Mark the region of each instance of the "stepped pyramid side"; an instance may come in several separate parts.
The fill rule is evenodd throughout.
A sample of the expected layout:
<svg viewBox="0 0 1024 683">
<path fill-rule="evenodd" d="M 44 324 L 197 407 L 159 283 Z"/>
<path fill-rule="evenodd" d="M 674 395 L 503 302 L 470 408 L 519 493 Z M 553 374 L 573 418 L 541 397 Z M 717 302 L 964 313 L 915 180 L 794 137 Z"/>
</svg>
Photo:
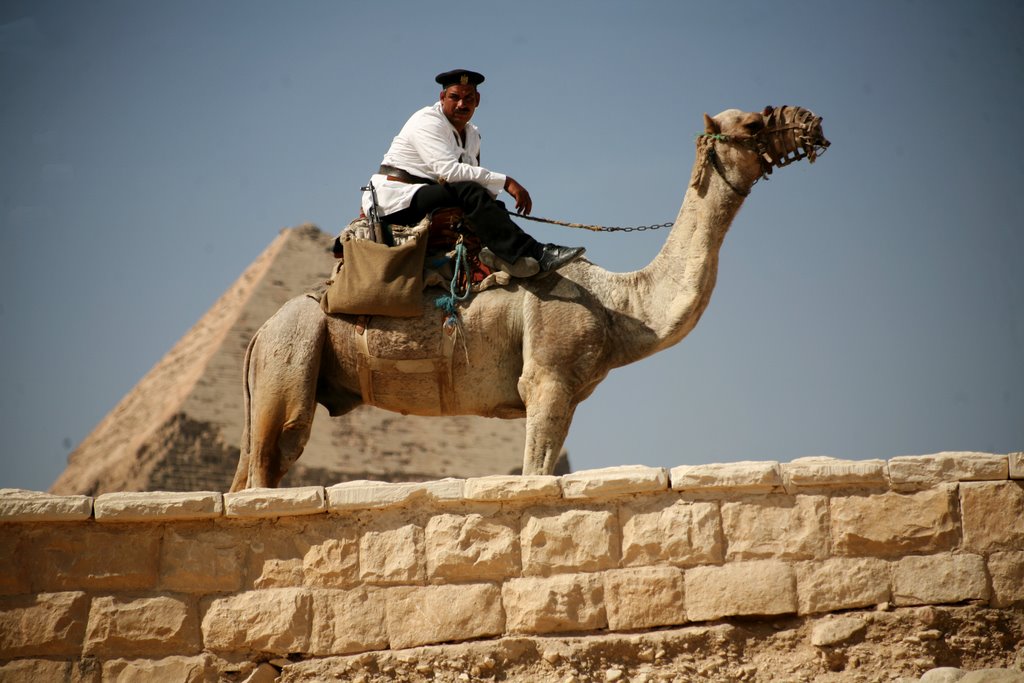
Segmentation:
<svg viewBox="0 0 1024 683">
<path fill-rule="evenodd" d="M 243 422 L 242 366 L 245 350 L 254 332 L 285 302 L 327 278 L 332 262 L 329 251 L 332 238 L 312 225 L 283 230 L 215 304 L 134 387 L 69 456 L 69 465 L 49 490 L 54 493 L 95 495 L 113 491 L 170 490 L 227 490 L 237 462 Z M 524 421 L 472 417 L 432 418 L 404 416 L 365 406 L 335 419 L 319 406 L 309 444 L 281 485 L 328 484 L 355 479 L 418 481 L 450 476 L 466 477 L 515 472 L 521 465 L 525 436 Z"/>
</svg>

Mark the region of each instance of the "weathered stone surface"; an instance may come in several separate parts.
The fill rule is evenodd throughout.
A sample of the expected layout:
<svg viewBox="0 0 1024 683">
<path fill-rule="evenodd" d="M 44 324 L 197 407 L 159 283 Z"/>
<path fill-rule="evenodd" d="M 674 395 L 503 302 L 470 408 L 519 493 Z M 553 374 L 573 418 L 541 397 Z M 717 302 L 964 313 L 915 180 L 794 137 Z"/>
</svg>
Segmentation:
<svg viewBox="0 0 1024 683">
<path fill-rule="evenodd" d="M 860 636 L 866 631 L 867 623 L 859 617 L 836 617 L 824 619 L 815 624 L 812 630 L 810 640 L 812 645 L 819 647 L 835 646 L 854 639 Z"/>
<path fill-rule="evenodd" d="M 964 547 L 969 551 L 983 553 L 1008 550 L 1024 550 L 1024 482 L 1015 481 L 984 483 L 964 483 L 960 485 L 961 511 L 963 523 Z"/>
<path fill-rule="evenodd" d="M 424 545 L 424 530 L 415 524 L 405 524 L 394 528 L 366 531 L 360 541 L 360 578 L 365 582 L 384 585 L 397 584 L 424 583 L 425 578 Z"/>
<path fill-rule="evenodd" d="M 197 683 L 217 683 L 221 680 L 215 659 L 209 654 L 189 657 L 183 656 L 170 656 L 155 660 L 145 659 L 114 659 L 103 662 L 102 677 L 104 683 L 160 683 L 164 682 Z"/>
<path fill-rule="evenodd" d="M 824 496 L 809 496 L 769 495 L 760 497 L 752 497 L 733 502 L 723 502 L 721 506 L 722 525 L 727 544 L 726 561 L 775 558 L 786 559 L 821 559 L 829 554 L 828 502 Z"/>
<path fill-rule="evenodd" d="M 561 488 L 559 477 L 542 475 L 494 475 L 466 480 L 464 496 L 469 500 L 480 501 L 532 501 L 561 498 Z"/>
<path fill-rule="evenodd" d="M 519 535 L 517 525 L 510 520 L 486 518 L 478 514 L 461 515 L 444 514 L 431 517 L 425 529 L 426 558 L 428 575 L 432 579 L 465 580 L 499 580 L 518 574 L 520 567 Z"/>
<path fill-rule="evenodd" d="M 620 509 L 620 521 L 622 532 L 622 563 L 628 566 L 640 566 L 656 564 L 669 564 L 684 566 L 708 563 L 712 564 L 723 562 L 723 543 L 721 521 L 718 504 L 713 502 L 686 502 L 674 496 L 666 496 L 644 501 L 636 501 Z"/>
<path fill-rule="evenodd" d="M 1009 476 L 1011 479 L 1020 480 L 1024 479 L 1024 452 L 1016 452 L 1008 454 Z"/>
<path fill-rule="evenodd" d="M 959 683 L 1024 683 L 1024 673 L 1016 670 L 1004 668 L 985 668 L 965 673 L 963 677 L 959 679 Z"/>
<path fill-rule="evenodd" d="M 322 656 L 353 653 L 388 648 L 388 640 L 385 618 L 385 594 L 379 589 L 368 589 L 360 587 L 352 590 L 335 590 L 325 589 L 312 591 L 312 626 L 310 654 Z M 410 617 L 410 621 L 420 621 L 414 617 Z"/>
<path fill-rule="evenodd" d="M 858 461 L 844 460 L 828 457 L 815 456 L 797 459 L 781 465 L 783 482 L 788 492 L 794 493 L 802 489 L 815 488 L 860 487 L 887 486 L 886 463 L 882 460 L 866 460 Z"/>
<path fill-rule="evenodd" d="M 11 661 L 0 666 L 0 681 L 7 683 L 42 683 L 72 681 L 71 673 L 73 665 L 69 662 L 35 659 L 24 659 Z"/>
<path fill-rule="evenodd" d="M 797 602 L 794 573 L 789 564 L 775 560 L 755 560 L 746 562 L 736 562 L 720 566 L 704 566 L 687 569 L 685 575 L 686 614 L 691 621 L 707 621 L 729 616 L 752 615 L 773 615 L 797 612 Z"/>
<path fill-rule="evenodd" d="M 778 462 L 739 461 L 733 463 L 679 466 L 672 469 L 670 475 L 672 489 L 679 491 L 699 491 L 735 492 L 747 494 L 767 493 L 782 487 L 783 483 Z"/>
<path fill-rule="evenodd" d="M 377 509 L 408 505 L 414 501 L 453 502 L 462 500 L 466 481 L 461 479 L 448 478 L 434 481 L 411 483 L 394 483 L 364 480 L 345 482 L 329 487 L 326 491 L 329 511 L 336 512 L 365 509 Z"/>
<path fill-rule="evenodd" d="M 620 535 L 617 517 L 611 511 L 565 510 L 524 515 L 521 534 L 523 574 L 534 576 L 546 576 L 557 573 L 570 573 L 580 571 L 595 571 L 618 566 L 620 554 Z"/>
<path fill-rule="evenodd" d="M 1008 478 L 1008 459 L 1006 455 L 971 452 L 943 452 L 935 454 L 916 456 L 899 456 L 889 460 L 890 479 L 894 488 L 903 489 L 917 489 L 930 487 L 942 482 L 1004 480 Z"/>
<path fill-rule="evenodd" d="M 197 613 L 194 605 L 173 596 L 126 598 L 115 596 L 96 596 L 92 601 L 84 645 L 84 654 L 102 657 L 119 656 L 148 656 L 197 654 L 201 649 Z"/>
<path fill-rule="evenodd" d="M 684 601 L 684 578 L 682 570 L 674 567 L 642 567 L 607 571 L 603 573 L 605 602 L 609 628 L 613 630 L 629 630 L 681 624 L 687 622 Z"/>
<path fill-rule="evenodd" d="M 202 633 L 205 649 L 217 652 L 258 652 L 284 655 L 295 652 L 308 652 L 311 626 L 311 597 L 306 589 L 290 588 L 279 588 L 251 591 L 211 601 L 202 620 Z"/>
<path fill-rule="evenodd" d="M 633 465 L 606 468 L 577 472 L 562 476 L 562 485 L 563 497 L 567 499 L 591 499 L 638 493 L 648 493 L 665 491 L 668 487 L 668 474 L 665 468 Z"/>
<path fill-rule="evenodd" d="M 282 518 L 272 522 L 266 521 L 249 522 L 246 526 L 235 527 L 231 531 L 246 539 L 248 543 L 246 554 L 248 558 L 244 588 L 275 588 L 298 587 L 305 585 L 304 558 L 314 545 L 321 543 L 326 536 L 326 532 L 310 532 L 308 526 L 310 520 L 325 520 L 319 527 L 326 527 L 329 521 L 327 516 L 299 516 Z"/>
<path fill-rule="evenodd" d="M 268 518 L 286 516 L 318 514 L 328 510 L 323 486 L 308 486 L 292 488 L 255 488 L 224 494 L 223 499 L 226 517 L 235 518 Z"/>
<path fill-rule="evenodd" d="M 161 552 L 161 576 L 160 585 L 167 590 L 191 593 L 226 592 L 239 590 L 242 586 L 245 549 L 237 535 L 222 531 L 197 531 L 169 526 L 165 532 Z"/>
<path fill-rule="evenodd" d="M 603 580 L 599 574 L 566 574 L 545 578 L 522 578 L 508 580 L 502 587 L 502 595 L 507 621 L 506 630 L 511 633 L 546 633 L 566 631 L 582 631 L 599 629 L 607 626 L 607 619 L 604 603 Z"/>
<path fill-rule="evenodd" d="M 218 492 L 122 492 L 99 495 L 94 502 L 94 512 L 96 520 L 102 522 L 122 522 L 188 520 L 210 519 L 222 516 L 224 511 L 222 494 Z"/>
<path fill-rule="evenodd" d="M 31 585 L 22 563 L 21 536 L 10 526 L 0 526 L 0 547 L 4 548 L 4 552 L 0 552 L 0 595 L 10 595 L 27 593 L 31 592 Z"/>
<path fill-rule="evenodd" d="M 336 537 L 326 538 L 310 547 L 303 557 L 302 566 L 305 585 L 312 586 L 343 588 L 356 584 L 359 579 L 359 535 L 355 528 L 341 529 Z"/>
<path fill-rule="evenodd" d="M 795 565 L 798 600 L 798 611 L 801 615 L 870 606 L 888 602 L 890 598 L 890 567 L 887 561 L 876 558 L 832 558 L 822 561 L 802 562 Z"/>
<path fill-rule="evenodd" d="M 434 643 L 464 640 L 502 634 L 505 627 L 505 616 L 501 600 L 501 592 L 497 585 L 487 583 L 394 588 L 387 591 L 387 631 L 393 650 Z"/>
<path fill-rule="evenodd" d="M 913 552 L 933 552 L 952 549 L 959 542 L 959 529 L 955 514 L 954 486 L 942 486 L 912 494 L 903 494 L 892 492 L 867 496 L 838 496 L 830 499 L 831 533 L 835 552 L 842 555 L 891 557 Z"/>
<path fill-rule="evenodd" d="M 81 653 L 89 607 L 89 597 L 83 592 L 62 592 L 4 598 L 0 598 L 0 659 L 30 656 L 77 656 Z"/>
<path fill-rule="evenodd" d="M 978 555 L 941 553 L 936 555 L 904 557 L 893 564 L 893 598 L 896 605 L 903 605 L 954 603 L 972 599 L 987 600 L 989 595 L 984 559 Z"/>
<path fill-rule="evenodd" d="M 992 606 L 1001 608 L 1024 603 L 1024 551 L 994 552 L 988 559 L 988 568 L 992 584 Z"/>
<path fill-rule="evenodd" d="M 19 489 L 0 489 L 0 522 L 30 522 L 73 521 L 88 520 L 92 514 L 93 499 L 85 495 L 59 496 Z"/>
<path fill-rule="evenodd" d="M 23 545 L 25 570 L 36 590 L 52 591 L 85 589 L 114 590 L 150 589 L 156 585 L 160 555 L 160 529 L 149 525 L 133 525 L 117 529 L 110 527 L 98 528 L 92 524 L 36 528 L 26 535 Z"/>
</svg>

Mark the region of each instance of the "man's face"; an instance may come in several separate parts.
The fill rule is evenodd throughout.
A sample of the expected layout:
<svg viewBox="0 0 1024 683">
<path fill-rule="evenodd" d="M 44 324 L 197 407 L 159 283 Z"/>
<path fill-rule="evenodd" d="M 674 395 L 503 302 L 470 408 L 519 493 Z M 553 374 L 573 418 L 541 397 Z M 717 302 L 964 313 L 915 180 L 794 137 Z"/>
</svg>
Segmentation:
<svg viewBox="0 0 1024 683">
<path fill-rule="evenodd" d="M 441 92 L 440 100 L 444 114 L 456 129 L 462 130 L 472 117 L 480 101 L 480 97 L 474 85 L 451 85 Z"/>
</svg>

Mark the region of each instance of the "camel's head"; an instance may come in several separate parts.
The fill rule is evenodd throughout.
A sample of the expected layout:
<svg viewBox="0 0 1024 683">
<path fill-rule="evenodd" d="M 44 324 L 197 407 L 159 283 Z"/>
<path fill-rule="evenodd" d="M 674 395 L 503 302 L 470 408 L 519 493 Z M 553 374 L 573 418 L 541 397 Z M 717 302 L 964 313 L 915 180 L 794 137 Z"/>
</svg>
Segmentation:
<svg viewBox="0 0 1024 683">
<path fill-rule="evenodd" d="M 761 113 L 745 112 L 734 109 L 727 110 L 712 118 L 705 114 L 705 132 L 698 136 L 698 147 L 704 146 L 713 154 L 710 143 L 716 140 L 734 144 L 728 145 L 733 151 L 730 161 L 737 166 L 746 166 L 748 173 L 753 174 L 753 180 L 768 176 L 774 168 L 780 168 L 796 161 L 806 158 L 812 163 L 831 143 L 824 137 L 821 126 L 821 117 L 806 109 L 787 105 L 778 108 L 766 107 Z"/>
</svg>

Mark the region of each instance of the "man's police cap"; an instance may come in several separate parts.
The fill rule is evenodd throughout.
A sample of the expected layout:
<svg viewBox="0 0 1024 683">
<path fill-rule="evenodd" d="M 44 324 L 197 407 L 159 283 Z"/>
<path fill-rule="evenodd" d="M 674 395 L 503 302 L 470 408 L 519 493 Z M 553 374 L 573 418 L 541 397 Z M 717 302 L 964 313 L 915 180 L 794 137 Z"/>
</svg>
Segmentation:
<svg viewBox="0 0 1024 683">
<path fill-rule="evenodd" d="M 454 85 L 472 85 L 476 86 L 483 82 L 485 78 L 481 73 L 463 69 L 457 69 L 439 74 L 434 79 L 444 88 Z"/>
</svg>

